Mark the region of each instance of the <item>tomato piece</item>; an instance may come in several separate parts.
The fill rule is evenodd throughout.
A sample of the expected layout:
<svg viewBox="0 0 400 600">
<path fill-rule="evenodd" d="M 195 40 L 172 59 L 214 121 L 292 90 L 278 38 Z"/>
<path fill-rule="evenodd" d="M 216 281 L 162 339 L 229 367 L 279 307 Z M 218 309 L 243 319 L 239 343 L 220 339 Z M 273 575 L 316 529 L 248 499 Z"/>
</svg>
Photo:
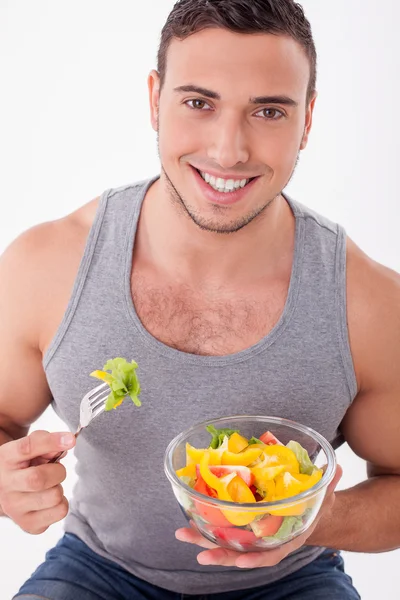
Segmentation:
<svg viewBox="0 0 400 600">
<path fill-rule="evenodd" d="M 198 500 L 194 500 L 196 510 L 201 517 L 209 524 L 220 527 L 230 527 L 230 523 L 219 509 L 203 503 Z M 217 497 L 216 492 L 208 486 L 201 476 L 199 475 L 194 486 L 195 490 L 200 493 L 211 498 Z"/>
<path fill-rule="evenodd" d="M 254 476 L 250 469 L 246 467 L 238 465 L 237 466 L 223 465 L 218 466 L 210 465 L 209 468 L 211 472 L 219 478 L 223 477 L 228 474 L 232 473 L 236 473 L 249 487 L 253 484 L 254 480 Z M 200 475 L 200 466 L 196 464 L 196 469 L 197 477 L 201 476 Z"/>
<path fill-rule="evenodd" d="M 230 527 L 216 527 L 211 529 L 212 533 L 218 538 L 229 543 L 230 542 L 234 542 L 239 543 L 243 546 L 249 545 L 253 545 L 258 539 L 255 534 L 251 531 Z"/>
<path fill-rule="evenodd" d="M 259 438 L 260 441 L 267 445 L 282 445 L 280 441 L 271 433 L 271 432 L 267 431 L 266 432 L 262 434 Z"/>
<path fill-rule="evenodd" d="M 267 537 L 275 535 L 278 531 L 281 526 L 283 521 L 283 517 L 281 516 L 265 515 L 262 519 L 252 522 L 250 525 L 256 537 Z"/>
</svg>

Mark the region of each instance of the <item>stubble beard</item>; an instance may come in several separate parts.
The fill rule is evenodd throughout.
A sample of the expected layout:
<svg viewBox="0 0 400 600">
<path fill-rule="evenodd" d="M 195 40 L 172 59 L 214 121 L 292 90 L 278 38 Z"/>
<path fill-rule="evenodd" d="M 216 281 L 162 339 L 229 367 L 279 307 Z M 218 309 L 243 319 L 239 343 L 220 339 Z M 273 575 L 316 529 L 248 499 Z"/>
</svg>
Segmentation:
<svg viewBox="0 0 400 600">
<path fill-rule="evenodd" d="M 204 218 L 189 203 L 176 188 L 167 173 L 162 163 L 159 147 L 159 132 L 157 132 L 157 141 L 158 153 L 161 165 L 161 169 L 165 179 L 170 200 L 175 207 L 182 213 L 189 217 L 193 223 L 203 231 L 220 234 L 232 234 L 239 231 L 244 228 L 256 219 L 261 218 L 276 199 L 280 196 L 282 192 L 280 192 L 249 213 L 237 219 L 228 222 L 217 219 L 219 215 L 223 215 L 226 211 L 227 207 L 215 205 L 211 205 L 211 208 L 214 213 L 216 218 Z M 295 166 L 285 187 L 288 185 L 293 176 L 299 160 L 299 153 L 296 160 Z"/>
</svg>

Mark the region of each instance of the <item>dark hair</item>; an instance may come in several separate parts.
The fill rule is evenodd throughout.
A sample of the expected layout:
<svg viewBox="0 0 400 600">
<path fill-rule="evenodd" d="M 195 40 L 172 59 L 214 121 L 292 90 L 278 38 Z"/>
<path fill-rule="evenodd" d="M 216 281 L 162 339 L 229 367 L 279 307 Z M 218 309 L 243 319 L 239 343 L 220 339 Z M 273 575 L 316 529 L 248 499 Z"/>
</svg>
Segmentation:
<svg viewBox="0 0 400 600">
<path fill-rule="evenodd" d="M 304 49 L 310 63 L 310 79 L 307 94 L 307 102 L 311 99 L 316 87 L 317 56 L 310 24 L 305 15 L 302 6 L 293 0 L 178 0 L 170 13 L 162 30 L 160 44 L 158 52 L 158 62 L 157 66 L 162 88 L 165 78 L 167 53 L 171 40 L 175 38 L 182 40 L 197 32 L 209 28 L 218 27 L 239 33 L 247 34 L 264 33 L 278 35 L 288 35 L 298 42 Z"/>
</svg>

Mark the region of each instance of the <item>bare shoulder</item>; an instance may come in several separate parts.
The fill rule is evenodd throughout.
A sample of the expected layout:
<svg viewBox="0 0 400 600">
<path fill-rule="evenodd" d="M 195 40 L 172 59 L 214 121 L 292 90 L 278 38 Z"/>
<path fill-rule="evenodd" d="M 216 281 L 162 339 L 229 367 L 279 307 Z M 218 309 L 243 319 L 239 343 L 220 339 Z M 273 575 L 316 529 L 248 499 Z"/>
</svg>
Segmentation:
<svg viewBox="0 0 400 600">
<path fill-rule="evenodd" d="M 397 364 L 400 364 L 400 274 L 376 262 L 369 257 L 349 238 L 347 246 L 347 292 L 348 320 L 350 341 L 359 387 L 362 392 L 378 385 L 383 385 L 392 377 L 397 374 L 398 367 L 394 367 L 394 359 L 397 355 Z"/>
<path fill-rule="evenodd" d="M 44 351 L 49 340 L 55 332 L 66 309 L 85 246 L 96 212 L 99 200 L 97 197 L 74 212 L 58 220 L 40 224 L 21 234 L 5 251 L 0 259 L 0 277 L 3 283 L 0 304 L 7 304 L 7 311 L 10 315 L 11 321 L 18 321 L 23 328 L 30 344 Z"/>
</svg>

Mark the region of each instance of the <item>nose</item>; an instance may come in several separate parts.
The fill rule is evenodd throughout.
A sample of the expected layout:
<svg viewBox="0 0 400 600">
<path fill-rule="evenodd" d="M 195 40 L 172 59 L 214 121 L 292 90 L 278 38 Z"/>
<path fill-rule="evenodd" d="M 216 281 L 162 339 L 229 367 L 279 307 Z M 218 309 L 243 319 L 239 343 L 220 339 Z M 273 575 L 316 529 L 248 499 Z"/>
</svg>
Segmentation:
<svg viewBox="0 0 400 600">
<path fill-rule="evenodd" d="M 213 129 L 210 133 L 210 142 L 208 152 L 208 157 L 214 162 L 224 169 L 229 169 L 240 163 L 246 163 L 249 158 L 249 152 L 243 126 L 238 117 L 234 115 L 226 115 L 220 117 L 217 122 L 213 124 Z"/>
</svg>

